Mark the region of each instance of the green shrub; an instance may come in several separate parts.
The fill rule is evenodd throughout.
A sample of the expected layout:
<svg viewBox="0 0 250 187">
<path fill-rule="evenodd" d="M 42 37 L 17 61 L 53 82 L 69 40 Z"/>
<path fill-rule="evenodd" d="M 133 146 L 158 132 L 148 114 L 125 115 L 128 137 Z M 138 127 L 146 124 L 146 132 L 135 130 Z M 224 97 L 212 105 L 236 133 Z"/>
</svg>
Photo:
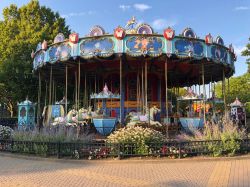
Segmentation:
<svg viewBox="0 0 250 187">
<path fill-rule="evenodd" d="M 34 148 L 33 146 L 34 150 L 34 151 L 36 155 L 40 155 L 45 156 L 47 153 L 48 148 L 47 145 L 42 144 L 38 145 L 40 144 L 34 144 Z"/>
<path fill-rule="evenodd" d="M 227 119 L 223 119 L 222 121 L 218 122 L 218 124 L 216 124 L 208 122 L 204 125 L 204 127 L 203 131 L 197 130 L 193 130 L 192 135 L 184 133 L 179 136 L 180 139 L 189 140 L 219 140 L 222 142 L 216 142 L 216 141 L 208 143 L 207 146 L 208 150 L 214 155 L 212 156 L 220 156 L 224 154 L 231 156 L 235 155 L 236 152 L 240 150 L 240 144 L 242 139 L 246 137 L 245 129 L 239 129 L 236 124 L 235 124 L 231 121 Z"/>
<path fill-rule="evenodd" d="M 4 126 L 0 125 L 0 139 L 10 139 L 12 135 L 13 131 L 10 127 L 6 126 Z"/>
<path fill-rule="evenodd" d="M 149 151 L 149 145 L 153 143 L 153 144 L 157 144 L 157 143 L 161 144 L 164 140 L 164 136 L 159 132 L 149 128 L 135 127 L 126 127 L 119 130 L 108 136 L 106 142 L 110 144 L 117 144 L 121 145 L 123 149 L 121 150 L 122 154 L 147 154 Z"/>
<path fill-rule="evenodd" d="M 247 119 L 248 118 L 250 118 L 250 102 L 246 102 L 246 108 L 245 106 L 246 112 Z"/>
</svg>

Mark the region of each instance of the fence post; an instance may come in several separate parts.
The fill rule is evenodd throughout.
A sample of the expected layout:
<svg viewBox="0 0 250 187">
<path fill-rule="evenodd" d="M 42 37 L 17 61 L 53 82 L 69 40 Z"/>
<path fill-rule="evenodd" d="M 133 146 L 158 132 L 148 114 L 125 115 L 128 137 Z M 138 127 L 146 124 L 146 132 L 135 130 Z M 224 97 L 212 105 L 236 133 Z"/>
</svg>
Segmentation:
<svg viewBox="0 0 250 187">
<path fill-rule="evenodd" d="M 181 142 L 179 142 L 178 145 L 178 152 L 179 150 L 178 158 L 181 159 Z"/>
<path fill-rule="evenodd" d="M 57 144 L 58 151 L 57 155 L 58 153 L 57 157 L 58 155 L 58 159 L 60 159 L 61 155 L 60 150 L 61 152 L 61 145 L 59 141 Z"/>
<path fill-rule="evenodd" d="M 10 152 L 13 153 L 14 151 L 13 152 L 14 141 L 15 140 L 11 139 L 11 148 Z"/>
</svg>

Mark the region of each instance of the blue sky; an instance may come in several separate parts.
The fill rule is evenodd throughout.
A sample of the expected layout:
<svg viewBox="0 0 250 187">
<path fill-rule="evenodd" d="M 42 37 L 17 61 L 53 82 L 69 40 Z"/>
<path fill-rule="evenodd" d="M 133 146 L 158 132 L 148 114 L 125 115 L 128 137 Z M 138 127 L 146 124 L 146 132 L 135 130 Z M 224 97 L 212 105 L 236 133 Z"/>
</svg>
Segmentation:
<svg viewBox="0 0 250 187">
<path fill-rule="evenodd" d="M 106 32 L 113 33 L 113 29 L 119 25 L 121 26 L 125 26 L 126 22 L 134 15 L 139 22 L 144 22 L 149 24 L 154 28 L 156 32 L 162 33 L 162 30 L 168 26 L 172 26 L 176 31 L 177 34 L 181 33 L 186 27 L 191 27 L 201 39 L 208 33 L 211 33 L 214 38 L 219 35 L 223 38 L 226 45 L 233 43 L 238 59 L 235 65 L 236 67 L 236 72 L 235 76 L 241 75 L 247 71 L 247 66 L 245 63 L 246 58 L 240 56 L 240 52 L 247 43 L 250 36 L 250 0 L 213 0 L 209 1 L 193 0 L 150 0 L 143 1 L 135 0 L 65 0 L 40 0 L 40 4 L 51 8 L 52 10 L 57 12 L 66 19 L 66 23 L 70 26 L 70 29 L 77 32 L 82 36 L 87 34 L 92 26 L 96 25 L 100 25 L 104 28 Z M 21 6 L 29 2 L 29 0 L 0 0 L 0 10 L 13 3 Z M 0 19 L 2 19 L 2 15 L 0 15 Z"/>
</svg>

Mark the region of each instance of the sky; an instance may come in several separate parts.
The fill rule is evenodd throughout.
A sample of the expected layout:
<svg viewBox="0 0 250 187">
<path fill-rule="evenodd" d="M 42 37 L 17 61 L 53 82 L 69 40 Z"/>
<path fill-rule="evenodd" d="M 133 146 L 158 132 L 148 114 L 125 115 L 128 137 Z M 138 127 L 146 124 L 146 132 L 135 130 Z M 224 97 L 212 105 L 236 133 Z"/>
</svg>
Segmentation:
<svg viewBox="0 0 250 187">
<path fill-rule="evenodd" d="M 235 49 L 237 56 L 237 61 L 235 65 L 236 72 L 234 76 L 238 76 L 243 74 L 247 71 L 246 58 L 241 56 L 240 53 L 246 45 L 250 36 L 250 0 L 212 0 L 208 1 L 196 0 L 146 0 L 142 1 L 138 0 L 39 0 L 40 4 L 50 8 L 54 11 L 58 12 L 66 21 L 72 31 L 78 32 L 80 36 L 84 36 L 88 34 L 90 29 L 95 25 L 100 25 L 109 33 L 113 33 L 113 30 L 119 25 L 123 27 L 125 26 L 127 21 L 134 15 L 139 23 L 146 23 L 152 26 L 155 32 L 162 33 L 164 28 L 170 26 L 174 28 L 177 34 L 179 34 L 187 27 L 191 27 L 200 38 L 204 38 L 206 34 L 211 33 L 215 39 L 218 35 L 222 37 L 226 46 L 232 43 Z M 0 11 L 11 4 L 15 4 L 19 7 L 29 2 L 29 0 L 0 0 Z M 2 19 L 2 12 L 0 15 L 0 19 Z"/>
</svg>

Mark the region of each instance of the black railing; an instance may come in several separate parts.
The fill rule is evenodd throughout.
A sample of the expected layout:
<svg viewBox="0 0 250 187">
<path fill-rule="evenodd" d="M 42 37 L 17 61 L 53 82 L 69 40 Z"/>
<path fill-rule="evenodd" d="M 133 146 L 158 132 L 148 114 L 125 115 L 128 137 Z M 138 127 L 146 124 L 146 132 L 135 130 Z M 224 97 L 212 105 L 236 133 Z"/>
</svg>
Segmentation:
<svg viewBox="0 0 250 187">
<path fill-rule="evenodd" d="M 56 157 L 60 158 L 67 157 L 77 159 L 97 159 L 111 157 L 125 158 L 130 157 L 138 156 L 143 157 L 147 156 L 164 157 L 168 157 L 181 158 L 189 156 L 198 155 L 206 155 L 212 153 L 210 146 L 222 145 L 222 141 L 219 140 L 203 141 L 174 142 L 174 141 L 162 143 L 136 144 L 110 144 L 103 142 L 91 142 L 87 143 L 73 142 L 40 142 L 26 141 L 4 140 L 0 140 L 0 152 L 4 152 L 20 153 L 37 155 L 47 157 Z M 250 139 L 245 139 L 243 140 L 237 140 L 240 144 L 240 150 L 237 152 L 250 152 Z"/>
<path fill-rule="evenodd" d="M 10 128 L 15 129 L 17 126 L 18 122 L 18 118 L 0 118 L 0 125 L 5 126 L 12 127 Z"/>
</svg>

